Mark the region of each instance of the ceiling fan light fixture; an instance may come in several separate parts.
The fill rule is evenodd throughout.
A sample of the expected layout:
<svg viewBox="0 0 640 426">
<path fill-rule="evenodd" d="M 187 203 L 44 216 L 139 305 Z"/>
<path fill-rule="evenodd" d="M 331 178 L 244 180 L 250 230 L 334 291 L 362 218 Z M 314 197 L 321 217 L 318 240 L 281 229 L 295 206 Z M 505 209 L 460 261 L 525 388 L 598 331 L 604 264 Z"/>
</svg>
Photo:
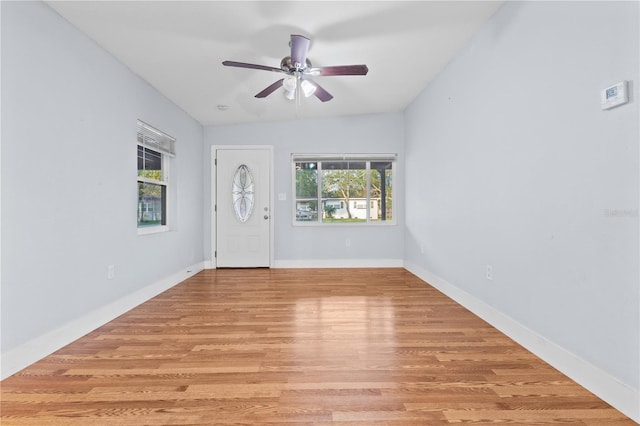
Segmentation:
<svg viewBox="0 0 640 426">
<path fill-rule="evenodd" d="M 297 76 L 289 76 L 284 79 L 282 83 L 284 90 L 284 96 L 289 100 L 294 100 L 295 98 L 297 88 L 298 80 Z"/>
<path fill-rule="evenodd" d="M 285 90 L 284 93 L 285 98 L 289 100 L 294 100 L 295 98 L 295 90 L 291 91 Z"/>
<path fill-rule="evenodd" d="M 304 79 L 301 83 L 301 88 L 303 92 L 305 97 L 309 97 L 314 94 L 316 90 L 316 86 L 308 81 Z"/>
<path fill-rule="evenodd" d="M 297 84 L 297 80 L 294 76 L 290 76 L 286 78 L 285 78 L 282 83 L 285 90 L 285 91 L 290 92 L 295 92 Z"/>
</svg>

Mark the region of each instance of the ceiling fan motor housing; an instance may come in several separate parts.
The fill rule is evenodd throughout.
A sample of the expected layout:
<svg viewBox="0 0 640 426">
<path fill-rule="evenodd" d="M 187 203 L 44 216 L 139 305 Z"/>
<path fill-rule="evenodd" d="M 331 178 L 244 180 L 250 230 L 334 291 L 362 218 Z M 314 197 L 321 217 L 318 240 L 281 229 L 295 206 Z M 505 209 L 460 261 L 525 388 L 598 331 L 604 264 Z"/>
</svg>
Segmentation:
<svg viewBox="0 0 640 426">
<path fill-rule="evenodd" d="M 291 56 L 287 56 L 282 59 L 280 65 L 281 69 L 285 72 L 291 74 L 297 71 L 301 71 L 308 68 L 313 67 L 309 59 L 306 59 L 306 63 L 304 67 L 299 64 L 292 63 Z"/>
</svg>

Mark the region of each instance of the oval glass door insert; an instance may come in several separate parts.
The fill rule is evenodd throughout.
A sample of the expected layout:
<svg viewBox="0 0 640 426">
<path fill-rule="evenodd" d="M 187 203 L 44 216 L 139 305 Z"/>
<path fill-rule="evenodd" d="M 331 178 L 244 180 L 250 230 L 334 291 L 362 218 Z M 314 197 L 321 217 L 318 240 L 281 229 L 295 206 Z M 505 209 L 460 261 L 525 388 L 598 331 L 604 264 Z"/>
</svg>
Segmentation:
<svg viewBox="0 0 640 426">
<path fill-rule="evenodd" d="M 248 167 L 244 164 L 239 166 L 234 175 L 232 189 L 232 199 L 234 211 L 237 217 L 240 222 L 246 222 L 250 217 L 253 209 L 254 201 L 254 182 L 253 177 Z"/>
</svg>

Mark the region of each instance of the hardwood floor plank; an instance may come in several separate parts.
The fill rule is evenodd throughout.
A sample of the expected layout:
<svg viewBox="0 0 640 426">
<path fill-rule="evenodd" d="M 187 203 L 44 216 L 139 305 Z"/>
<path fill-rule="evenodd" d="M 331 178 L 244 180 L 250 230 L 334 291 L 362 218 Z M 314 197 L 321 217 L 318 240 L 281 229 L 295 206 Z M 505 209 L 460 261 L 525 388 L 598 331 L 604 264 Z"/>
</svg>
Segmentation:
<svg viewBox="0 0 640 426">
<path fill-rule="evenodd" d="M 375 426 L 472 424 L 569 424 L 589 426 L 634 425 L 632 421 L 530 353 L 504 335 L 404 269 L 290 269 L 208 270 L 200 273 L 0 383 L 0 421 L 1 425 L 284 425 L 299 426 L 346 425 Z"/>
<path fill-rule="evenodd" d="M 587 419 L 596 420 L 601 419 L 605 420 L 611 417 L 613 409 L 600 409 L 596 410 L 584 409 L 554 409 L 552 410 L 515 410 L 509 417 L 510 422 L 518 424 L 533 423 L 543 423 L 548 424 L 552 423 L 571 424 L 585 424 L 581 419 Z M 504 410 L 448 410 L 443 413 L 449 421 L 466 422 L 496 422 L 504 419 Z"/>
</svg>

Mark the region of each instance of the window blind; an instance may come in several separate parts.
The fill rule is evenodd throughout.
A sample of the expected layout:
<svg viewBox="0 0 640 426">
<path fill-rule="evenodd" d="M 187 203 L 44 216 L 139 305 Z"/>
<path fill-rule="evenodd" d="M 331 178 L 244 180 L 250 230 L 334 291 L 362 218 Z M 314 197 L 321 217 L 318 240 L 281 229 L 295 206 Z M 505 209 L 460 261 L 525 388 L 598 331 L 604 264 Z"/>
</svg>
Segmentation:
<svg viewBox="0 0 640 426">
<path fill-rule="evenodd" d="M 174 138 L 155 128 L 139 120 L 137 122 L 137 144 L 144 147 L 161 152 L 170 156 L 175 156 L 175 138 Z"/>
</svg>

